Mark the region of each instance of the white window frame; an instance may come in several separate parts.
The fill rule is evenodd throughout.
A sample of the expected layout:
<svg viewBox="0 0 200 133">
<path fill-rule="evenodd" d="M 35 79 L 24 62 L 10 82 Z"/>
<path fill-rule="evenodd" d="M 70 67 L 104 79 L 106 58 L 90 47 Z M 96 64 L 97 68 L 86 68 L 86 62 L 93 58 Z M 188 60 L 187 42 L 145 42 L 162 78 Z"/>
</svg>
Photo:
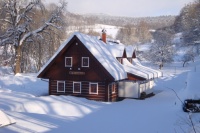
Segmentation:
<svg viewBox="0 0 200 133">
<path fill-rule="evenodd" d="M 73 57 L 65 57 L 65 67 L 72 67 L 72 62 L 73 64 L 72 58 Z M 69 58 L 71 59 L 71 65 L 66 65 L 66 59 Z"/>
<path fill-rule="evenodd" d="M 81 62 L 82 66 L 83 67 L 89 67 L 89 57 L 82 57 L 82 64 Z M 84 59 L 87 58 L 88 60 L 88 66 L 83 66 L 83 59 Z"/>
<path fill-rule="evenodd" d="M 98 96 L 98 83 L 94 83 L 90 82 L 89 87 L 89 94 L 97 94 Z M 91 91 L 91 84 L 93 84 L 97 85 L 97 92 L 96 93 L 92 92 Z"/>
<path fill-rule="evenodd" d="M 82 86 L 81 86 L 81 82 L 77 82 L 73 82 L 73 93 L 80 93 L 81 95 Z M 75 92 L 74 89 L 74 85 L 77 83 L 79 83 L 80 85 L 80 92 Z"/>
<path fill-rule="evenodd" d="M 57 92 L 65 92 L 65 81 L 57 81 Z M 64 83 L 64 91 L 59 91 L 58 86 L 59 83 Z"/>
</svg>

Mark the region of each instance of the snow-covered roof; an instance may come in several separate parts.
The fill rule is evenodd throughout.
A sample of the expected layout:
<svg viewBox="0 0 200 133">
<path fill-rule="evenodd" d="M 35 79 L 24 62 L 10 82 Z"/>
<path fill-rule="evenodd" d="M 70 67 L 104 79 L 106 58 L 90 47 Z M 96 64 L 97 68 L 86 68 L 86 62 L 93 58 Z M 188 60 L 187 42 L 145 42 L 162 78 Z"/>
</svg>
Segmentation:
<svg viewBox="0 0 200 133">
<path fill-rule="evenodd" d="M 127 57 L 132 57 L 133 53 L 135 49 L 135 47 L 130 45 L 128 46 L 126 46 L 126 51 Z"/>
<path fill-rule="evenodd" d="M 95 57 L 106 69 L 115 79 L 116 80 L 124 79 L 127 78 L 127 73 L 125 72 L 123 67 L 118 61 L 115 57 L 113 57 L 107 46 L 108 46 L 107 44 L 93 36 L 89 36 L 84 34 L 79 33 L 75 33 L 75 34 L 80 40 L 88 49 Z"/>
<path fill-rule="evenodd" d="M 117 44 L 110 42 L 107 43 L 108 46 L 106 46 L 110 49 L 109 50 L 114 57 L 122 57 L 125 49 L 125 46 L 122 44 Z"/>
<path fill-rule="evenodd" d="M 130 63 L 125 57 L 123 60 L 123 66 L 126 72 L 130 73 L 143 78 L 147 79 L 151 79 L 153 77 L 150 75 L 148 75 L 150 74 L 144 71 L 139 68 L 138 68 Z"/>
<path fill-rule="evenodd" d="M 140 61 L 136 58 L 134 59 L 132 59 L 132 64 L 135 65 L 141 65 Z"/>
<path fill-rule="evenodd" d="M 100 40 L 96 37 L 87 35 L 77 32 L 73 33 L 70 38 L 62 44 L 55 54 L 52 57 L 44 66 L 39 72 L 38 75 L 43 71 L 56 56 L 68 43 L 75 35 L 86 47 L 94 56 L 102 65 L 113 77 L 115 80 L 119 80 L 127 78 L 127 74 L 124 69 L 123 67 L 114 56 L 112 56 L 111 52 L 110 52 L 107 44 Z"/>
<path fill-rule="evenodd" d="M 146 79 L 152 79 L 157 78 L 163 75 L 162 74 L 162 73 L 153 69 L 146 67 L 141 65 L 137 59 L 132 59 L 133 61 L 132 65 L 127 59 L 123 59 L 123 65 L 126 72 L 133 74 Z"/>
<path fill-rule="evenodd" d="M 47 67 L 64 47 L 69 44 L 68 42 L 75 36 L 77 37 L 94 56 L 102 65 L 113 77 L 115 80 L 119 80 L 126 79 L 127 77 L 127 72 L 138 76 L 146 79 L 150 79 L 159 77 L 162 75 L 161 72 L 142 66 L 137 59 L 133 59 L 133 64 L 130 63 L 127 59 L 123 59 L 123 65 L 115 58 L 118 57 L 122 57 L 124 52 L 125 47 L 126 49 L 127 58 L 128 57 L 132 57 L 133 51 L 136 49 L 132 46 L 127 46 L 126 48 L 125 45 L 120 43 L 118 44 L 111 42 L 107 42 L 107 44 L 100 40 L 99 39 L 98 37 L 86 35 L 78 32 L 73 33 L 70 38 L 64 42 L 63 43 L 57 51 L 51 58 L 43 67 L 39 72 L 38 75 Z"/>
<path fill-rule="evenodd" d="M 132 64 L 141 70 L 145 71 L 151 75 L 151 78 L 153 75 L 153 78 L 157 78 L 162 76 L 162 73 L 159 71 L 152 69 L 148 67 L 143 66 L 136 57 L 135 59 L 132 59 Z"/>
<path fill-rule="evenodd" d="M 122 57 L 123 55 L 124 49 L 126 52 L 127 57 L 132 57 L 133 53 L 135 49 L 135 47 L 130 45 L 128 46 L 123 45 L 125 44 L 120 43 L 118 44 L 111 42 L 108 41 L 107 43 L 110 51 L 114 57 Z"/>
</svg>

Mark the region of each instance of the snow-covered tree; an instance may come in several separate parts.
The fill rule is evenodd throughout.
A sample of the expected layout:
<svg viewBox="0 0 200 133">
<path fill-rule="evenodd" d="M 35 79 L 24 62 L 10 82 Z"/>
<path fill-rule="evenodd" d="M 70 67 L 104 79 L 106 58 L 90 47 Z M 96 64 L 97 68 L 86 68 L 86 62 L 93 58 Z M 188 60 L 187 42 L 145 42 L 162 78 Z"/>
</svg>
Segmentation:
<svg viewBox="0 0 200 133">
<path fill-rule="evenodd" d="M 177 16 L 173 26 L 176 33 L 177 32 L 182 32 L 183 34 L 183 38 L 184 44 L 189 45 L 193 45 L 195 41 L 200 41 L 199 37 L 200 35 L 200 1 L 198 0 L 197 0 L 193 2 L 188 4 L 184 7 L 182 9 L 179 15 Z"/>
<path fill-rule="evenodd" d="M 42 15 L 45 16 L 40 18 L 42 23 L 37 24 L 39 25 L 33 24 L 35 23 L 34 19 L 34 15 L 36 15 L 38 11 L 44 12 L 44 7 L 41 1 L 42 0 L 27 0 L 29 1 L 21 0 L 8 0 L 3 2 L 5 3 L 3 5 L 0 10 L 4 10 L 6 12 L 5 17 L 1 19 L 1 22 L 6 23 L 8 25 L 6 30 L 4 34 L 0 36 L 0 46 L 11 45 L 14 47 L 15 64 L 15 73 L 19 73 L 21 72 L 22 58 L 22 50 L 24 46 L 24 45 L 28 45 L 32 43 L 29 42 L 34 42 L 36 38 L 38 40 L 39 38 L 43 39 L 43 36 L 45 32 L 45 30 L 48 35 L 47 29 L 48 30 L 50 26 L 58 29 L 62 29 L 60 24 L 62 21 L 62 12 L 66 9 L 67 3 L 63 1 L 62 0 L 61 6 L 57 6 L 48 19 L 45 18 L 46 13 Z"/>
<path fill-rule="evenodd" d="M 191 49 L 188 49 L 182 58 L 183 66 L 184 67 L 186 63 L 190 62 L 188 61 L 193 61 L 194 63 L 195 53 L 193 49 L 194 48 L 189 48 Z"/>
<path fill-rule="evenodd" d="M 156 64 L 158 64 L 160 69 L 164 66 L 165 63 L 169 63 L 173 61 L 174 49 L 174 48 L 171 42 L 173 41 L 171 41 L 172 39 L 172 35 L 168 33 L 165 31 L 156 31 L 155 33 L 151 33 L 153 34 L 154 42 L 151 46 L 150 48 L 150 52 L 149 53 L 148 52 L 146 57 L 151 61 Z"/>
</svg>

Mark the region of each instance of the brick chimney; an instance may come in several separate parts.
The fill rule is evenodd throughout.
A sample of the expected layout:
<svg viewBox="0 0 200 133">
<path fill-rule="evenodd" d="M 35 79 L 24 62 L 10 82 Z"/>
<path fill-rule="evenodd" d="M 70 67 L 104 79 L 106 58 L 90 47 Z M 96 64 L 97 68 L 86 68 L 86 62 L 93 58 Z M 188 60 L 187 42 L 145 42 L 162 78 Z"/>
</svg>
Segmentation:
<svg viewBox="0 0 200 133">
<path fill-rule="evenodd" d="M 102 41 L 106 43 L 106 30 L 104 28 L 102 31 Z"/>
</svg>

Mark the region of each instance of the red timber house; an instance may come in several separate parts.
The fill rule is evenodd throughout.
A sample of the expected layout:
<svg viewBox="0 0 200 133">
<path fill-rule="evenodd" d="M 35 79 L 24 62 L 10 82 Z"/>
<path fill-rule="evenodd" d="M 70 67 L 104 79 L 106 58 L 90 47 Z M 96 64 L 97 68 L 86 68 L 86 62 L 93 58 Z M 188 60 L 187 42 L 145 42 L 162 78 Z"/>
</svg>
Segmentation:
<svg viewBox="0 0 200 133">
<path fill-rule="evenodd" d="M 123 44 L 119 44 L 112 42 L 106 41 L 106 34 L 107 33 L 103 32 L 101 40 L 97 37 L 87 35 L 77 32 L 75 32 L 68 40 L 64 42 L 53 56 L 43 67 L 38 74 L 38 78 L 49 79 L 49 95 L 70 95 L 80 97 L 84 97 L 88 99 L 100 101 L 117 101 L 119 97 L 138 98 L 141 94 L 140 89 L 140 82 L 145 83 L 151 79 L 155 79 L 155 76 L 149 76 L 148 71 L 144 69 L 145 72 L 139 72 L 138 69 L 140 70 L 143 66 L 140 64 L 135 65 L 131 63 L 136 61 L 133 57 L 134 51 L 127 50 L 131 52 L 125 52 L 127 48 Z M 139 84 L 136 87 L 137 92 L 131 90 L 130 84 L 128 90 L 126 86 L 127 83 L 135 83 Z M 131 57 L 127 58 L 127 53 L 131 53 Z M 159 77 L 159 73 L 155 72 L 157 77 Z M 150 72 L 154 74 L 153 70 L 149 70 Z M 136 85 L 133 84 L 132 88 Z M 132 92 L 132 95 L 128 94 Z M 137 95 L 136 97 L 132 96 Z"/>
</svg>

